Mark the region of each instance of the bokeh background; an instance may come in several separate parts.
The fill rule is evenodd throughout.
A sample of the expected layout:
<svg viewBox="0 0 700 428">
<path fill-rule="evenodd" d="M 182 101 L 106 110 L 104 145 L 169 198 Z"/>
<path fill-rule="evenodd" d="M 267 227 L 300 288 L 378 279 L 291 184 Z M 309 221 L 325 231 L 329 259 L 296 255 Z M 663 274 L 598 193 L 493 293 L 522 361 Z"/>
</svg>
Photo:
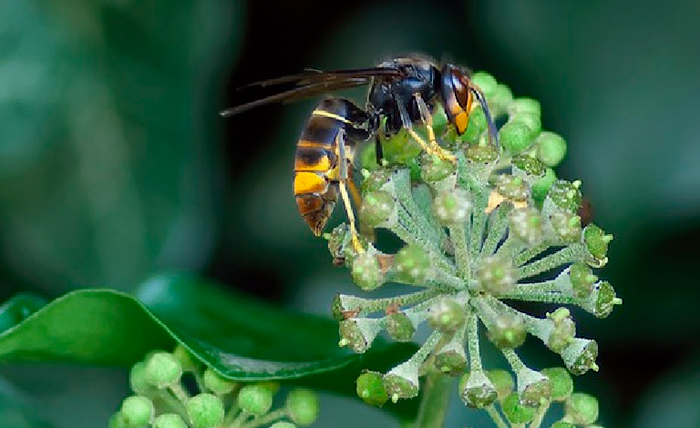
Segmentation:
<svg viewBox="0 0 700 428">
<path fill-rule="evenodd" d="M 602 271 L 626 303 L 604 321 L 576 313 L 580 333 L 599 340 L 601 372 L 577 379 L 579 388 L 600 397 L 603 424 L 609 428 L 700 427 L 700 272 L 700 3 L 693 0 L 663 2 L 644 0 L 565 2 L 556 0 L 430 1 L 413 0 L 330 2 L 326 0 L 4 0 L 0 2 L 0 301 L 23 289 L 54 297 L 78 287 L 95 286 L 130 290 L 151 273 L 173 269 L 195 271 L 298 311 L 326 314 L 333 293 L 352 290 L 347 271 L 333 268 L 323 241 L 313 237 L 295 211 L 291 190 L 293 144 L 315 101 L 265 107 L 224 121 L 216 112 L 242 101 L 234 89 L 248 82 L 297 72 L 306 67 L 333 69 L 369 66 L 399 53 L 422 52 L 492 73 L 519 95 L 541 100 L 544 128 L 560 133 L 570 143 L 567 159 L 557 172 L 562 178 L 583 180 L 583 191 L 592 201 L 597 223 L 615 235 L 608 265 Z M 20 398 L 37 417 L 59 427 L 102 427 L 127 391 L 125 370 L 80 367 L 4 365 L 0 367 L 0 396 Z M 387 416 L 337 398 L 324 396 L 324 414 L 318 426 L 357 426 L 357 419 L 341 417 L 364 410 L 368 426 L 393 426 Z M 491 426 L 455 401 L 447 426 Z M 534 346 L 526 356 L 535 366 L 557 362 Z M 0 398 L 0 427 L 12 427 L 5 411 Z M 348 94 L 362 103 L 363 91 Z"/>
</svg>

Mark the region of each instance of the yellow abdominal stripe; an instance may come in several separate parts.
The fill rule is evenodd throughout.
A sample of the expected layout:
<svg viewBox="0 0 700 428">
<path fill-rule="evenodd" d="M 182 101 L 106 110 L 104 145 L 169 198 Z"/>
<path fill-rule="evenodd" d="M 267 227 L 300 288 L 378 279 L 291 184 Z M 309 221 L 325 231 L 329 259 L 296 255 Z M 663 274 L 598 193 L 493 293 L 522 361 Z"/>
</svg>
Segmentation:
<svg viewBox="0 0 700 428">
<path fill-rule="evenodd" d="M 322 193 L 326 191 L 327 185 L 327 181 L 325 177 L 314 172 L 296 172 L 294 180 L 294 193 L 297 195 L 308 193 Z"/>
</svg>

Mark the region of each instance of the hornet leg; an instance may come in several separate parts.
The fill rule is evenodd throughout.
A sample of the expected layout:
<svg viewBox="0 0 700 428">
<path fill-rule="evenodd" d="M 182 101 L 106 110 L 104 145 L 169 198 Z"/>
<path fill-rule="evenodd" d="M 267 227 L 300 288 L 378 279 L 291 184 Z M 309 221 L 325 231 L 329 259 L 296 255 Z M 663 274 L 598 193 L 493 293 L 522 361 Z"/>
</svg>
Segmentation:
<svg viewBox="0 0 700 428">
<path fill-rule="evenodd" d="M 362 253 L 365 251 L 360 242 L 355 224 L 355 217 L 348 193 L 347 186 L 349 182 L 349 175 L 347 158 L 345 148 L 345 132 L 341 130 L 337 137 L 337 143 L 339 158 L 339 188 L 343 202 L 348 218 L 353 248 L 358 253 Z M 353 196 L 359 199 L 359 196 L 353 182 L 351 188 L 353 191 Z"/>
<path fill-rule="evenodd" d="M 433 127 L 432 115 L 431 115 L 427 105 L 420 94 L 416 93 L 414 96 L 421 116 L 421 121 L 425 124 L 427 131 L 429 142 L 432 149 L 442 160 L 448 160 L 451 162 L 456 163 L 456 157 L 451 153 L 438 145 Z"/>
<path fill-rule="evenodd" d="M 435 141 L 434 145 L 429 145 L 420 135 L 416 133 L 411 124 L 410 116 L 404 105 L 396 99 L 396 104 L 398 108 L 402 124 L 411 137 L 418 143 L 425 152 L 431 155 L 437 155 L 442 159 L 449 160 L 456 163 L 456 158 L 452 154 L 438 146 Z M 433 130 L 431 125 L 428 129 Z M 433 136 L 434 138 L 434 131 Z"/>
</svg>

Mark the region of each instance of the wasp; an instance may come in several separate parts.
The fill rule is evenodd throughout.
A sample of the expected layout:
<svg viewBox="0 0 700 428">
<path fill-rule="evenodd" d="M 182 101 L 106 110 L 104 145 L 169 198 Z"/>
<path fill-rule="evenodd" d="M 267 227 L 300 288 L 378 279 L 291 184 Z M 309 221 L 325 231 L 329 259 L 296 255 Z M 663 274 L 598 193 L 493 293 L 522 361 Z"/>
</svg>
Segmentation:
<svg viewBox="0 0 700 428">
<path fill-rule="evenodd" d="M 361 200 L 353 179 L 353 159 L 358 144 L 374 138 L 378 163 L 382 160 L 381 134 L 388 138 L 403 129 L 427 152 L 455 162 L 454 155 L 439 146 L 432 126 L 432 113 L 438 102 L 442 105 L 449 121 L 459 136 L 466 131 L 474 98 L 480 103 L 487 119 L 490 139 L 497 144 L 495 127 L 484 97 L 478 88 L 472 84 L 465 69 L 450 63 L 441 64 L 421 55 L 410 55 L 385 61 L 372 68 L 331 71 L 308 70 L 298 74 L 253 83 L 243 87 L 264 87 L 281 88 L 288 84 L 287 89 L 279 89 L 271 95 L 222 111 L 221 116 L 231 116 L 265 104 L 295 101 L 347 88 L 370 85 L 366 106 L 363 110 L 348 99 L 328 96 L 321 101 L 312 112 L 297 142 L 294 166 L 294 194 L 298 210 L 316 236 L 322 233 L 340 194 L 348 217 L 353 246 L 358 253 L 363 251 L 358 238 L 350 194 L 359 208 Z M 412 129 L 416 125 L 424 126 L 427 131 L 428 142 Z"/>
</svg>

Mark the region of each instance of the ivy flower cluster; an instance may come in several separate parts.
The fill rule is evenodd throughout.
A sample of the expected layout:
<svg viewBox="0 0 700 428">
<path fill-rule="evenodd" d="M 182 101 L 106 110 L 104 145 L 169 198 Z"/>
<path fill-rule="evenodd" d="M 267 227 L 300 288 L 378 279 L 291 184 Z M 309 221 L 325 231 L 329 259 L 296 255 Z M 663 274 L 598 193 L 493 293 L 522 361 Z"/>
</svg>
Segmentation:
<svg viewBox="0 0 700 428">
<path fill-rule="evenodd" d="M 183 347 L 178 346 L 173 353 L 155 351 L 133 366 L 130 373 L 130 385 L 134 394 L 124 399 L 119 410 L 110 419 L 109 428 L 255 428 L 259 427 L 282 428 L 304 427 L 312 424 L 318 416 L 319 404 L 317 396 L 310 390 L 299 388 L 288 392 L 283 406 L 273 410 L 273 399 L 279 389 L 279 384 L 271 382 L 241 384 L 223 377 L 210 368 L 206 368 Z M 193 394 L 182 381 L 183 375 L 191 375 L 197 387 L 197 393 Z"/>
<path fill-rule="evenodd" d="M 599 318 L 607 317 L 620 301 L 610 283 L 599 279 L 594 270 L 607 264 L 607 248 L 613 237 L 583 217 L 581 182 L 558 179 L 553 169 L 566 154 L 566 142 L 559 135 L 542 130 L 539 102 L 526 98 L 514 98 L 509 88 L 485 73 L 476 73 L 471 80 L 484 93 L 498 129 L 498 142 L 489 138 L 487 117 L 479 105 L 470 111 L 470 123 L 464 135 L 456 136 L 438 106 L 432 122 L 440 143 L 457 161 L 426 153 L 404 132 L 383 141 L 385 159 L 382 166 L 377 165 L 373 146 L 361 153 L 363 202 L 359 214 L 363 251 L 353 248 L 346 223 L 325 235 L 336 263 L 350 269 L 354 281 L 363 291 L 372 291 L 391 281 L 414 287 L 416 291 L 387 298 L 369 298 L 350 295 L 337 295 L 331 311 L 339 322 L 340 344 L 362 354 L 382 331 L 398 342 L 412 341 L 420 324 L 427 324 L 430 333 L 413 357 L 385 373 L 364 373 L 358 380 L 358 394 L 374 405 L 418 396 L 421 376 L 432 371 L 461 378 L 458 392 L 468 406 L 487 409 L 499 426 L 506 426 L 495 404 L 513 425 L 538 427 L 551 401 L 567 401 L 567 409 L 591 408 L 589 395 L 573 393 L 567 373 L 578 375 L 597 369 L 598 345 L 594 340 L 577 336 L 575 320 L 565 305 L 540 317 L 529 314 L 511 303 L 519 301 L 577 306 Z M 560 356 L 565 369 L 536 370 L 527 366 L 516 352 L 530 334 Z M 505 371 L 488 371 L 482 360 L 480 348 L 484 334 L 501 352 L 515 378 L 515 383 Z M 384 251 L 368 237 L 374 229 L 387 229 L 403 242 L 398 252 Z M 571 409 L 556 427 L 593 426 L 597 413 L 597 401 L 593 419 L 590 412 L 583 418 Z"/>
</svg>

